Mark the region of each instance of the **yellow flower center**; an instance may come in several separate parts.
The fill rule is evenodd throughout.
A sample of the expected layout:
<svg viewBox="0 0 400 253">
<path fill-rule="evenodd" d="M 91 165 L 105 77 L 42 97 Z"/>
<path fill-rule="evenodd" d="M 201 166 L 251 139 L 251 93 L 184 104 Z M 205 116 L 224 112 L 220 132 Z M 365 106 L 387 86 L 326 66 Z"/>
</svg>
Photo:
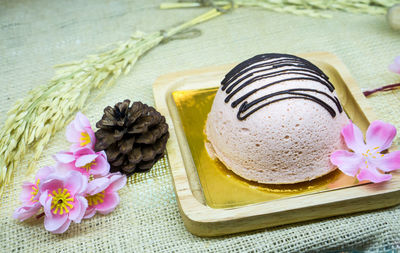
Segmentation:
<svg viewBox="0 0 400 253">
<path fill-rule="evenodd" d="M 86 197 L 89 206 L 96 205 L 104 202 L 104 191 L 101 192 L 94 195 L 88 196 L 86 196 Z"/>
<path fill-rule="evenodd" d="M 68 213 L 73 208 L 73 204 L 69 203 L 74 201 L 74 199 L 70 197 L 70 194 L 67 189 L 63 189 L 59 188 L 57 193 L 54 189 L 52 193 L 48 195 L 53 197 L 51 205 L 51 209 L 52 209 L 54 214 L 57 214 L 58 211 L 61 216 L 64 212 Z"/>
<path fill-rule="evenodd" d="M 382 158 L 384 155 L 385 154 L 381 154 L 379 151 L 375 151 L 380 148 L 378 147 L 376 147 L 371 150 L 369 149 L 364 153 L 361 154 L 365 157 L 365 162 L 367 169 L 368 167 L 368 163 L 367 159 L 368 157 L 377 158 L 376 156 L 377 154 L 381 156 Z"/>
<path fill-rule="evenodd" d="M 87 164 L 86 164 L 80 168 L 86 169 L 87 172 L 89 172 L 89 171 L 93 165 L 97 165 L 96 164 L 94 159 L 93 161 Z"/>
<path fill-rule="evenodd" d="M 83 142 L 80 143 L 80 146 L 84 146 L 90 143 L 91 142 L 89 134 L 86 132 L 81 132 L 82 137 L 79 139 Z"/>
<path fill-rule="evenodd" d="M 38 188 L 40 180 L 41 179 L 37 179 L 36 185 L 32 186 L 32 190 L 31 195 L 32 195 L 31 200 L 32 202 L 36 202 L 39 200 L 34 200 L 35 197 L 38 193 L 39 188 L 38 190 Z"/>
</svg>

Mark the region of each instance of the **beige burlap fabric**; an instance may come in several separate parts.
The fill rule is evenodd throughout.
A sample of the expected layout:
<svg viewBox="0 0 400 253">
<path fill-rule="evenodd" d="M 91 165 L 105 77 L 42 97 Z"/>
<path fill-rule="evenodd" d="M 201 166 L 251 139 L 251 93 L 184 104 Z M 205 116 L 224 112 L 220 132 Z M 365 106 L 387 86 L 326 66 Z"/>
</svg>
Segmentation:
<svg viewBox="0 0 400 253">
<path fill-rule="evenodd" d="M 136 176 L 129 185 L 120 191 L 121 203 L 113 213 L 107 216 L 98 215 L 79 224 L 73 224 L 64 235 L 53 235 L 44 230 L 42 220 L 32 220 L 21 223 L 11 218 L 12 212 L 19 204 L 18 197 L 22 180 L 32 179 L 32 175 L 25 175 L 23 164 L 19 169 L 13 183 L 9 185 L 0 205 L 0 251 L 9 252 L 110 252 L 257 252 L 274 251 L 278 252 L 348 250 L 387 251 L 400 249 L 400 207 L 326 219 L 216 238 L 199 238 L 186 231 L 180 216 L 173 190 L 168 161 L 164 159 L 156 165 L 150 173 Z M 127 98 L 153 104 L 152 84 L 158 76 L 170 72 L 241 61 L 256 54 L 268 52 L 298 53 L 316 51 L 329 51 L 339 56 L 347 66 L 361 87 L 367 89 L 400 81 L 400 77 L 387 71 L 387 66 L 400 51 L 400 33 L 391 31 L 383 16 L 375 16 L 333 13 L 333 19 L 316 19 L 252 9 L 240 9 L 199 26 L 203 33 L 201 37 L 190 40 L 171 41 L 154 49 L 140 60 L 129 75 L 122 78 L 100 99 L 91 98 L 85 111 L 93 125 L 101 116 L 104 107 Z M 18 1 L 4 0 L 0 2 L 0 122 L 4 122 L 6 112 L 17 99 L 26 95 L 29 90 L 49 80 L 53 74 L 52 66 L 81 58 L 98 51 L 99 47 L 127 38 L 137 29 L 149 32 L 166 28 L 189 19 L 205 10 L 195 9 L 162 11 L 157 9 L 159 1 L 101 0 L 80 1 L 22 0 Z M 374 96 L 369 99 L 381 119 L 400 127 L 400 92 L 389 92 Z M 69 146 L 64 140 L 64 132 L 59 132 L 51 141 L 38 165 L 42 166 L 52 164 L 52 154 Z"/>
</svg>

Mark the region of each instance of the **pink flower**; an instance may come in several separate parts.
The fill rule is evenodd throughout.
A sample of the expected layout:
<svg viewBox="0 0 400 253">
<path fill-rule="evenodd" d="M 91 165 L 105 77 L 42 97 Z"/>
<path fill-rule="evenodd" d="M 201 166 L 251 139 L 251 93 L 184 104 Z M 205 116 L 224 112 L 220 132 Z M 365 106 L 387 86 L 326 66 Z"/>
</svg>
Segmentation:
<svg viewBox="0 0 400 253">
<path fill-rule="evenodd" d="M 35 177 L 35 183 L 28 182 L 24 182 L 22 186 L 22 191 L 20 197 L 21 203 L 22 201 L 22 206 L 16 209 L 13 215 L 14 218 L 22 221 L 27 219 L 36 214 L 41 207 L 39 200 L 40 196 L 39 188 L 39 184 L 45 180 L 49 175 L 55 171 L 55 168 L 51 167 L 42 167 L 37 173 Z"/>
<path fill-rule="evenodd" d="M 95 141 L 96 141 L 94 132 L 91 127 L 90 123 L 88 119 L 85 115 L 80 112 L 78 112 L 74 120 L 67 126 L 66 133 L 66 137 L 68 141 L 73 143 L 71 147 L 72 152 L 73 151 L 80 148 L 84 147 L 88 147 L 89 148 L 94 149 Z"/>
<path fill-rule="evenodd" d="M 58 167 L 62 169 L 79 171 L 79 172 L 88 177 L 91 175 L 96 176 L 104 176 L 108 174 L 110 169 L 110 165 L 107 161 L 106 155 L 104 151 L 96 152 L 89 148 L 83 148 L 75 150 L 74 152 L 61 151 L 54 156 L 54 157 L 57 162 Z"/>
<path fill-rule="evenodd" d="M 400 56 L 397 56 L 393 62 L 393 64 L 392 62 L 389 66 L 389 70 L 395 73 L 400 74 Z"/>
<path fill-rule="evenodd" d="M 87 178 L 78 172 L 74 171 L 70 171 L 67 175 L 51 174 L 46 181 L 41 184 L 39 188 L 41 195 L 39 200 L 44 209 L 45 216 L 44 225 L 47 230 L 53 233 L 62 233 L 67 230 L 71 222 L 80 223 L 85 213 L 88 204 L 86 198 L 84 197 L 87 186 Z"/>
<path fill-rule="evenodd" d="M 90 218 L 94 216 L 97 211 L 102 214 L 107 214 L 113 211 L 119 203 L 119 196 L 117 192 L 119 190 L 125 185 L 127 180 L 125 175 L 121 175 L 120 173 L 111 173 L 107 177 L 95 179 L 89 182 L 88 186 L 86 199 L 88 200 L 88 208 L 86 211 L 84 218 Z"/>
<path fill-rule="evenodd" d="M 366 143 L 364 142 L 363 135 L 360 129 L 352 123 L 344 126 L 341 133 L 348 148 L 352 150 L 353 152 L 343 150 L 335 151 L 331 156 L 331 162 L 339 168 L 345 175 L 353 176 L 357 175 L 359 181 L 368 180 L 377 183 L 389 180 L 393 177 L 389 174 L 380 173 L 380 171 L 384 172 L 388 172 L 396 170 L 400 168 L 400 151 L 396 151 L 391 153 L 383 154 L 381 152 L 389 148 L 396 134 L 396 129 L 393 125 L 380 121 L 373 121 L 370 125 L 366 133 Z"/>
</svg>

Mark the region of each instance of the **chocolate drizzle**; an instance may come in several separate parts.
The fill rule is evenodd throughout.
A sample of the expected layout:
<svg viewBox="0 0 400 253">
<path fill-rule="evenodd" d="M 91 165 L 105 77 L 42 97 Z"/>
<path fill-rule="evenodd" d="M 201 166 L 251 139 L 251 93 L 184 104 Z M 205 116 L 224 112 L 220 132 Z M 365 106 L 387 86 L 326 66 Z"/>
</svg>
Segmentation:
<svg viewBox="0 0 400 253">
<path fill-rule="evenodd" d="M 336 116 L 335 110 L 328 104 L 319 98 L 307 92 L 320 94 L 330 99 L 336 106 L 340 114 L 343 110 L 337 97 L 333 95 L 334 88 L 329 79 L 320 69 L 308 61 L 304 59 L 291 55 L 283 54 L 262 54 L 249 59 L 239 64 L 230 71 L 221 82 L 221 88 L 227 95 L 224 101 L 228 103 L 239 91 L 255 82 L 263 79 L 267 80 L 263 86 L 253 89 L 235 100 L 230 104 L 234 108 L 241 103 L 236 117 L 240 120 L 244 120 L 253 113 L 265 106 L 284 100 L 291 99 L 303 99 L 312 101 L 319 104 L 329 112 L 332 117 Z M 308 80 L 320 83 L 329 89 L 330 94 L 315 89 L 303 88 L 296 88 L 279 91 L 261 97 L 249 102 L 245 100 L 258 91 L 276 84 L 297 80 Z M 268 82 L 268 79 L 287 74 L 296 76 L 289 77 L 284 79 Z M 283 96 L 273 99 L 275 97 L 281 95 L 288 95 Z M 259 75 L 255 75 L 262 72 L 266 72 Z"/>
</svg>

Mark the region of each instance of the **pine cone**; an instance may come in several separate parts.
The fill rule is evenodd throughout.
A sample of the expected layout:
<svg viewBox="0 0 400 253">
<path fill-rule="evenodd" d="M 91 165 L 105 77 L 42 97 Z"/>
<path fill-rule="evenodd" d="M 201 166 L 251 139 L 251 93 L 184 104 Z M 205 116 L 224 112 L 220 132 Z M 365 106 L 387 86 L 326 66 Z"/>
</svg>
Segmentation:
<svg viewBox="0 0 400 253">
<path fill-rule="evenodd" d="M 166 144 L 169 136 L 168 127 L 164 117 L 152 107 L 139 102 L 135 102 L 129 108 L 130 100 L 125 100 L 116 104 L 113 109 L 110 105 L 104 109 L 104 114 L 101 120 L 96 123 L 96 127 L 100 129 L 95 134 L 96 138 L 95 151 L 105 150 L 108 161 L 111 166 L 111 172 L 119 172 L 130 175 L 136 172 L 140 172 L 148 170 L 164 155 Z"/>
</svg>

